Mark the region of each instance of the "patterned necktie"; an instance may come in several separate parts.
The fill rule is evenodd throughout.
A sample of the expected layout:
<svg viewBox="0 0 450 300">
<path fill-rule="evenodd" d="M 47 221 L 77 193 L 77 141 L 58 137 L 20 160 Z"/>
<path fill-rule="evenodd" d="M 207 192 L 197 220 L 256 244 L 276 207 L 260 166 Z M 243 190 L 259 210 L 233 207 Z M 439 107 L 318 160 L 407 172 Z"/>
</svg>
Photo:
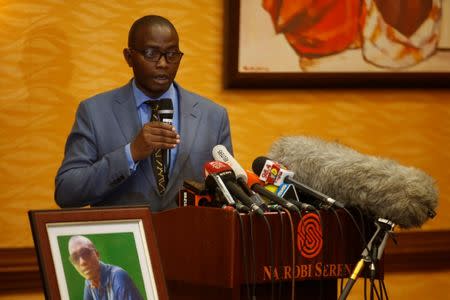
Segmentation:
<svg viewBox="0 0 450 300">
<path fill-rule="evenodd" d="M 161 149 L 156 149 L 154 153 L 151 156 L 152 167 L 153 171 L 156 181 L 158 189 L 160 195 L 164 194 L 166 187 L 168 179 L 166 169 L 166 164 L 164 163 L 166 159 L 164 153 Z M 148 104 L 151 109 L 151 114 L 150 121 L 160 121 L 158 116 L 159 104 L 159 100 L 151 100 L 144 103 Z"/>
</svg>

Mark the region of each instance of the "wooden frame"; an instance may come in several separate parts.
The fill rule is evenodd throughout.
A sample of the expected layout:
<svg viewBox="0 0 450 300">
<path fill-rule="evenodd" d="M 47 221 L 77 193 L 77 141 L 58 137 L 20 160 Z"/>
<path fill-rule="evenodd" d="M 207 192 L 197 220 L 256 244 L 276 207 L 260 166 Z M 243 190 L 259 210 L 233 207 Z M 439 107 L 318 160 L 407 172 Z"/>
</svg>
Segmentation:
<svg viewBox="0 0 450 300">
<path fill-rule="evenodd" d="M 106 263 L 119 266 L 127 271 L 142 295 L 146 295 L 146 299 L 169 299 L 163 273 L 161 261 L 151 220 L 151 213 L 148 207 L 117 207 L 113 208 L 99 208 L 28 211 L 45 294 L 47 299 L 68 299 L 74 293 L 79 293 L 78 289 L 84 289 L 84 285 L 77 284 L 74 288 L 75 281 L 80 280 L 85 281 L 68 262 L 68 238 L 74 235 L 82 235 L 88 237 L 94 244 L 100 256 L 100 260 L 107 258 Z M 78 278 L 71 277 L 70 272 L 75 272 Z"/>
<path fill-rule="evenodd" d="M 272 23 L 269 34 L 273 35 L 268 39 L 260 32 L 267 32 L 267 22 L 271 22 L 269 14 L 263 7 L 260 0 L 232 0 L 225 1 L 224 52 L 224 88 L 274 88 L 331 87 L 336 88 L 343 87 L 362 88 L 366 87 L 435 88 L 450 88 L 450 46 L 445 46 L 445 50 L 437 49 L 438 52 L 443 53 L 439 58 L 439 62 L 434 61 L 429 67 L 424 67 L 425 63 L 421 62 L 417 68 L 403 68 L 396 70 L 380 69 L 373 65 L 366 71 L 361 70 L 367 59 L 361 55 L 357 60 L 359 64 L 356 71 L 346 70 L 325 70 L 307 72 L 297 71 L 284 71 L 282 66 L 273 70 L 257 63 L 245 64 L 243 57 L 249 57 L 253 61 L 254 57 L 267 57 L 267 61 L 274 59 L 276 64 L 281 56 L 283 60 L 286 56 L 281 48 L 291 52 L 290 56 L 297 55 L 282 33 L 275 35 Z M 266 27 L 253 27 L 245 37 L 241 37 L 241 33 L 246 30 L 245 26 L 256 22 L 266 22 Z M 258 35 L 261 41 L 260 45 L 253 43 L 251 39 L 245 39 L 245 46 L 243 41 L 249 34 Z M 346 56 L 346 61 L 337 67 L 344 67 L 355 60 Z M 450 24 L 450 15 L 448 11 L 445 15 L 446 24 Z M 272 42 L 277 39 L 276 43 L 282 43 L 287 45 L 272 47 Z M 263 21 L 258 21 L 258 17 L 265 15 Z M 250 15 L 248 8 L 249 4 L 253 6 Z M 445 36 L 450 42 L 450 31 Z M 273 55 L 269 55 L 270 49 L 274 49 Z M 345 50 L 353 55 L 352 50 Z M 436 72 L 435 67 L 442 68 Z M 334 61 L 332 65 L 336 67 L 336 61 Z M 253 13 L 256 10 L 262 10 L 257 13 Z M 337 55 L 330 55 L 325 58 L 332 57 Z M 296 60 L 295 64 L 301 65 Z M 450 11 L 450 5 L 446 10 Z M 241 54 L 246 51 L 247 55 Z"/>
</svg>

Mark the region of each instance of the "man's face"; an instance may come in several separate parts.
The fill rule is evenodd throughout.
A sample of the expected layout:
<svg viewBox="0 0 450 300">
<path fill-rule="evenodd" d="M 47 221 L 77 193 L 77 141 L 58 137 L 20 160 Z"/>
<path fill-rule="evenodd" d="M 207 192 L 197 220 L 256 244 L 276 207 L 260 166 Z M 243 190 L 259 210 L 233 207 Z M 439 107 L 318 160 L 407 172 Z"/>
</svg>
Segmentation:
<svg viewBox="0 0 450 300">
<path fill-rule="evenodd" d="M 133 49 L 124 49 L 125 58 L 130 67 L 132 67 L 135 79 L 138 86 L 144 93 L 153 98 L 161 96 L 169 87 L 174 80 L 179 66 L 179 62 L 175 63 L 168 63 L 164 56 L 160 58 L 157 62 L 146 59 L 141 52 L 150 48 L 163 52 L 179 52 L 179 42 L 177 33 L 171 27 L 155 24 L 157 25 L 143 25 L 135 32 Z"/>
<path fill-rule="evenodd" d="M 76 269 L 84 278 L 89 280 L 98 279 L 100 274 L 100 270 L 99 255 L 95 248 L 91 245 L 86 245 L 88 244 L 82 242 L 78 242 L 73 245 L 69 251 L 70 253 L 70 259 L 72 263 Z"/>
</svg>

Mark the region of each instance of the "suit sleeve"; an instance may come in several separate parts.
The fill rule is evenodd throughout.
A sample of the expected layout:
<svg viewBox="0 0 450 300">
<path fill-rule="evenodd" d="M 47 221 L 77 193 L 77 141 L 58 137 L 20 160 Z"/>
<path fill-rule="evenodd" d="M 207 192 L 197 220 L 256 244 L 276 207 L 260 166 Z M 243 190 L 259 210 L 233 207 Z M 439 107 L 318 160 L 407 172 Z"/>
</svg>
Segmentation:
<svg viewBox="0 0 450 300">
<path fill-rule="evenodd" d="M 81 102 L 78 108 L 74 125 L 66 143 L 65 152 L 65 156 L 61 166 L 57 173 L 55 181 L 55 201 L 61 207 L 80 207 L 93 204 L 101 200 L 103 196 L 114 189 L 130 176 L 130 171 L 128 165 L 124 146 L 117 149 L 100 157 L 99 156 L 97 141 L 95 134 L 94 126 L 85 102 Z"/>
<path fill-rule="evenodd" d="M 232 156 L 233 154 L 233 150 L 232 146 L 231 135 L 229 119 L 228 114 L 225 108 L 222 108 L 221 120 L 220 125 L 218 140 L 216 144 L 225 146 L 230 153 Z"/>
</svg>

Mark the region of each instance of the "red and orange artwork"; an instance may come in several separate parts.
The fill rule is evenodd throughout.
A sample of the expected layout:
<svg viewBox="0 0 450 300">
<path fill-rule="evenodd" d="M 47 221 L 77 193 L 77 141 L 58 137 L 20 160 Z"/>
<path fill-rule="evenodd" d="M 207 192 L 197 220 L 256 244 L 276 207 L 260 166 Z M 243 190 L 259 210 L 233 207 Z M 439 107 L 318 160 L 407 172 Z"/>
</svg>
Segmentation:
<svg viewBox="0 0 450 300">
<path fill-rule="evenodd" d="M 405 70 L 427 60 L 438 52 L 442 28 L 448 25 L 448 19 L 446 24 L 442 25 L 442 0 L 262 0 L 259 5 L 269 15 L 275 34 L 284 36 L 285 40 L 298 56 L 298 65 L 301 71 L 313 71 L 315 66 L 319 65 L 324 61 L 333 61 L 329 57 L 352 50 L 352 60 L 358 52 L 359 59 L 369 66 L 368 70 Z M 447 53 L 444 59 L 448 63 L 448 45 L 444 45 Z M 344 60 L 340 62 L 353 61 L 350 59 Z M 269 66 L 263 70 L 270 70 Z"/>
</svg>

